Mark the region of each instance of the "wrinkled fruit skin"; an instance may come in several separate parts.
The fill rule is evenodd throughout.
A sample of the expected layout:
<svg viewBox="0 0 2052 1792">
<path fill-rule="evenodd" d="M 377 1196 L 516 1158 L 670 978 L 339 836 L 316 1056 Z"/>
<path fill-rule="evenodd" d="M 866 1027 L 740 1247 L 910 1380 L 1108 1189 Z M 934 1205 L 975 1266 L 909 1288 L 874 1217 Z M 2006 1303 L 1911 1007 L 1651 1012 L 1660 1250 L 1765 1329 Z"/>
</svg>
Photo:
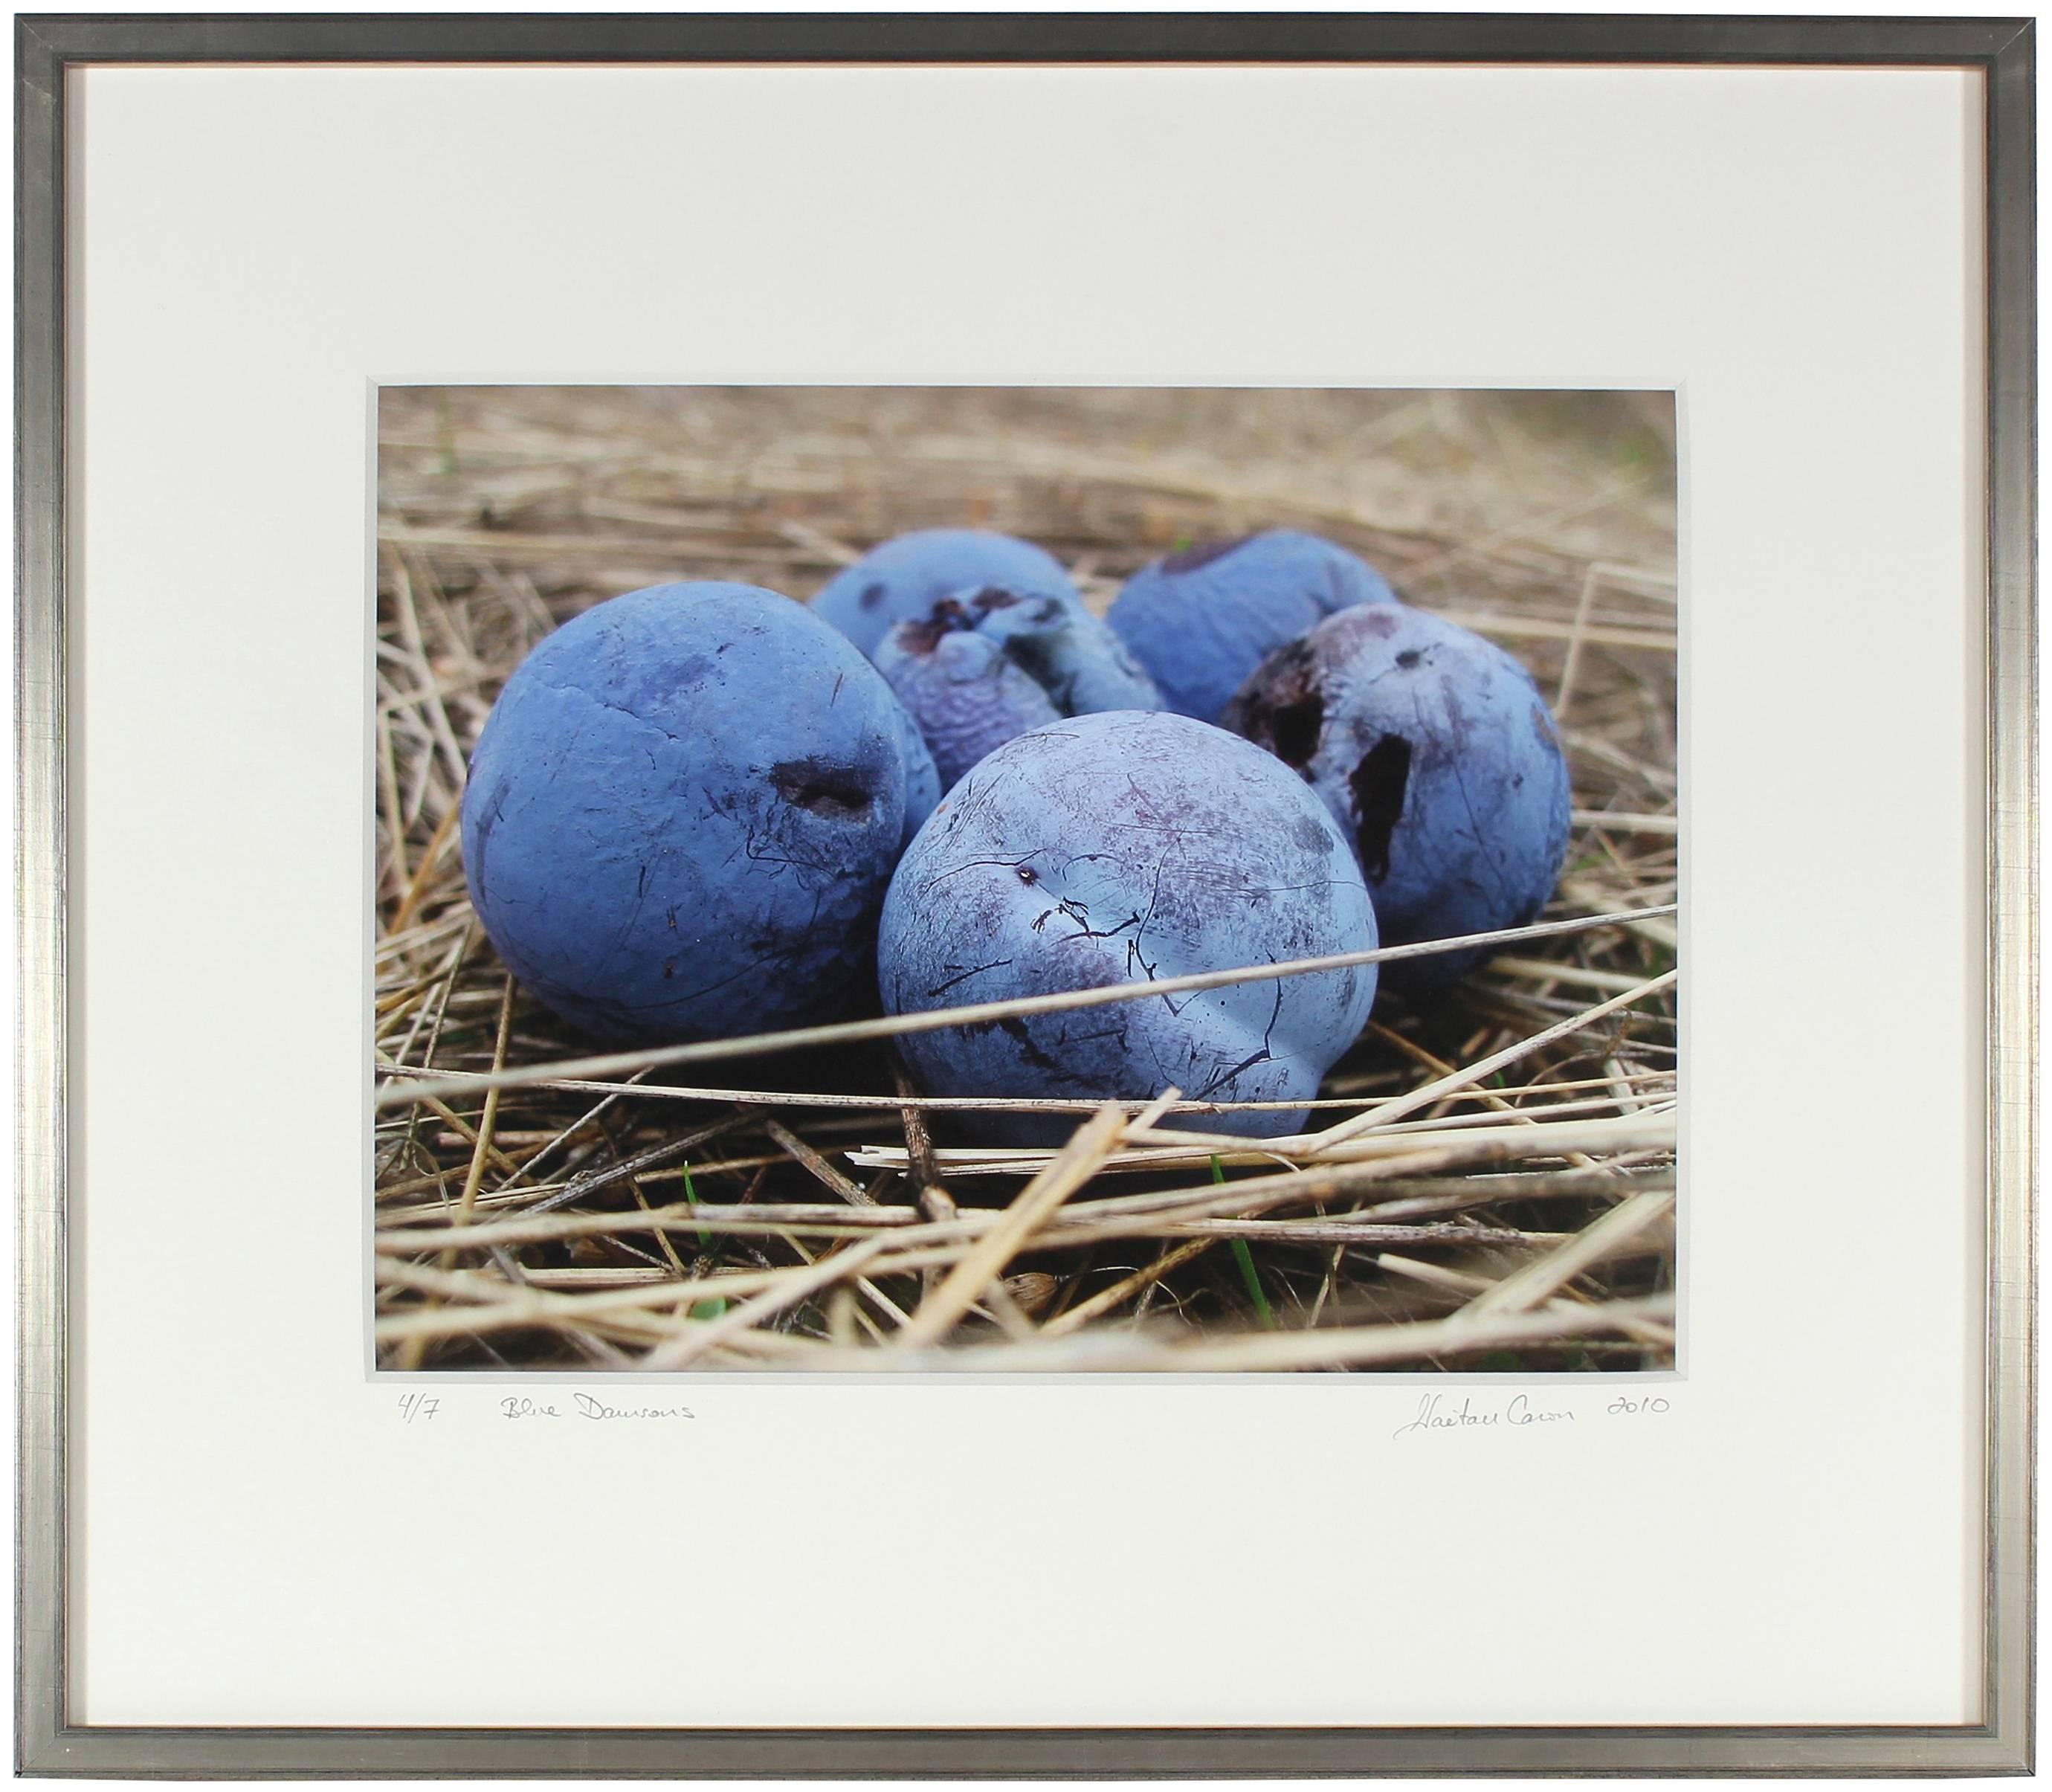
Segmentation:
<svg viewBox="0 0 2052 1792">
<path fill-rule="evenodd" d="M 1269 657 L 1228 708 L 1225 723 L 1298 770 L 1352 838 L 1373 897 L 1384 944 L 1396 945 L 1525 925 L 1537 919 L 1555 887 L 1570 831 L 1570 779 L 1549 711 L 1523 666 L 1490 641 L 1428 613 L 1396 604 L 1343 610 Z M 1416 992 L 1445 987 L 1488 956 L 1479 948 L 1392 962 L 1382 968 L 1390 986 Z"/>
<path fill-rule="evenodd" d="M 1383 575 L 1349 551 L 1307 532 L 1279 530 L 1199 546 L 1153 563 L 1131 578 L 1108 611 L 1107 621 L 1152 675 L 1169 709 L 1214 723 L 1237 690 L 1271 653 L 1305 634 L 1326 617 L 1353 605 L 1397 602 Z"/>
<path fill-rule="evenodd" d="M 920 728 L 931 749 L 945 790 L 989 752 L 1023 731 L 1067 716 L 1106 709 L 1157 709 L 1161 703 L 1153 684 L 1103 622 L 1077 603 L 1051 596 L 1026 597 L 988 586 L 944 598 L 918 618 L 899 623 L 887 634 L 875 652 L 875 662 Z"/>
<path fill-rule="evenodd" d="M 913 531 L 883 542 L 839 574 L 813 599 L 812 610 L 872 657 L 887 632 L 897 622 L 922 617 L 942 598 L 982 586 L 1001 587 L 1023 595 L 1053 596 L 1081 604 L 1076 589 L 1059 561 L 1031 543 L 992 531 L 951 528 Z"/>
<path fill-rule="evenodd" d="M 504 961 L 524 986 L 568 1021 L 603 1041 L 668 1042 L 833 1019 L 852 1009 L 871 962 L 876 917 L 905 830 L 908 721 L 879 673 L 841 637 L 789 598 L 744 585 L 696 582 L 636 590 L 586 610 L 540 642 L 508 681 L 480 735 L 462 804 L 462 846 L 474 908 Z"/>
<path fill-rule="evenodd" d="M 928 743 L 944 790 L 987 754 L 1024 731 L 1063 719 L 1042 687 L 990 637 L 957 628 L 928 631 L 918 623 L 900 623 L 884 638 L 875 663 Z"/>
<path fill-rule="evenodd" d="M 1165 713 L 1114 712 L 1068 720 L 1016 737 L 983 760 L 947 795 L 900 863 L 886 900 L 879 940 L 879 986 L 887 1012 L 901 1014 L 1374 948 L 1376 920 L 1347 841 L 1310 790 L 1273 759 L 1216 728 Z M 1065 1099 L 1149 1098 L 1173 1084 L 1192 1099 L 1305 1101 L 1364 1025 L 1376 994 L 1373 965 L 904 1036 L 899 1046 L 926 1093 Z M 1272 1136 L 1300 1130 L 1307 1116 L 1301 1110 L 1175 1117 L 1176 1127 Z M 1039 1143 L 1067 1137 L 1074 1116 L 978 1116 L 984 1136 Z"/>
</svg>

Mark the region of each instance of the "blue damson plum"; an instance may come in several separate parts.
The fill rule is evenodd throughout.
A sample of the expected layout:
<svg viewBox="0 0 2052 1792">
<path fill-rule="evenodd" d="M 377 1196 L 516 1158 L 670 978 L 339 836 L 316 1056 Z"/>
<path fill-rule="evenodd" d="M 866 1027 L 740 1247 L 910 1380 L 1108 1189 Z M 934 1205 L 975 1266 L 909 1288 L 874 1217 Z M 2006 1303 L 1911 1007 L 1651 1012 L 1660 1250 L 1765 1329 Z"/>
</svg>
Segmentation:
<svg viewBox="0 0 2052 1792">
<path fill-rule="evenodd" d="M 880 543 L 834 577 L 812 601 L 813 611 L 872 657 L 887 631 L 897 622 L 922 618 L 943 598 L 986 586 L 1006 590 L 1021 596 L 1055 596 L 1081 605 L 1075 587 L 1059 561 L 1033 543 L 993 531 L 964 528 L 936 528 L 910 532 Z"/>
<path fill-rule="evenodd" d="M 900 1014 L 1059 991 L 1147 983 L 1193 973 L 1374 949 L 1375 912 L 1346 838 L 1303 782 L 1272 757 L 1221 730 L 1166 712 L 1110 712 L 1066 720 L 1019 735 L 983 759 L 944 798 L 900 862 L 885 902 L 879 944 L 879 986 L 887 1012 Z M 1305 1102 L 1366 1022 L 1377 978 L 1369 964 L 907 1035 L 899 1046 L 924 1091 L 945 1096 L 1145 1099 L 1172 1085 L 1203 1100 Z M 1293 1109 L 1178 1118 L 1177 1126 L 1271 1136 L 1299 1130 L 1306 1112 Z M 1065 1135 L 1074 1119 L 982 1117 L 985 1135 L 1030 1142 Z"/>
<path fill-rule="evenodd" d="M 681 1040 L 833 1019 L 849 1011 L 865 991 L 881 900 L 907 833 L 907 787 L 934 794 L 930 763 L 889 686 L 846 639 L 789 598 L 746 585 L 694 582 L 640 590 L 593 606 L 543 639 L 509 679 L 479 737 L 462 805 L 462 845 L 474 909 L 509 969 L 538 999 L 593 1037 L 623 1041 Z"/>
<path fill-rule="evenodd" d="M 930 747 L 945 790 L 989 751 L 1020 733 L 1067 716 L 1108 709 L 1157 709 L 1161 703 L 1152 683 L 1102 622 L 1075 602 L 1054 596 L 1022 597 L 1003 589 L 986 588 L 943 598 L 919 618 L 898 623 L 878 646 L 875 662 L 920 728 Z"/>
<path fill-rule="evenodd" d="M 1228 705 L 1224 723 L 1298 771 L 1352 838 L 1373 898 L 1384 945 L 1404 944 L 1526 925 L 1538 917 L 1555 888 L 1570 829 L 1570 778 L 1549 709 L 1523 665 L 1473 632 L 1426 612 L 1398 604 L 1345 610 L 1270 657 Z M 1446 986 L 1483 960 L 1486 951 L 1475 948 L 1389 963 L 1384 975 L 1392 987 L 1421 991 Z"/>
<path fill-rule="evenodd" d="M 1312 533 L 1273 529 L 1239 539 L 1201 544 L 1154 562 L 1130 578 L 1110 609 L 1106 619 L 1154 679 L 1169 709 L 1214 723 L 1236 690 L 1271 652 L 1306 633 L 1326 616 L 1357 604 L 1396 602 L 1395 594 L 1379 572 L 1349 551 Z"/>
</svg>

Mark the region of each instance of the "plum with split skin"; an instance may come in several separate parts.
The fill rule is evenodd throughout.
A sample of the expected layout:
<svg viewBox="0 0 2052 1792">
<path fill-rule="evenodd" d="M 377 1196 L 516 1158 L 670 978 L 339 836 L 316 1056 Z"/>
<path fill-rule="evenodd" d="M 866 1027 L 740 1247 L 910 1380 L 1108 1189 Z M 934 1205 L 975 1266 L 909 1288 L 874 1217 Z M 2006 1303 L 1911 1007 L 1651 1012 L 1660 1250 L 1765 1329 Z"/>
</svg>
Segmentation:
<svg viewBox="0 0 2052 1792">
<path fill-rule="evenodd" d="M 1405 944 L 1523 926 L 1537 919 L 1554 890 L 1570 832 L 1570 778 L 1551 714 L 1529 673 L 1513 657 L 1470 631 L 1422 610 L 1396 604 L 1342 610 L 1268 658 L 1228 706 L 1224 723 L 1298 771 L 1353 840 L 1374 900 L 1384 945 Z M 1488 951 L 1480 947 L 1389 962 L 1384 981 L 1410 994 L 1442 989 L 1484 961 Z"/>
<path fill-rule="evenodd" d="M 939 600 L 969 590 L 988 586 L 1005 589 L 1020 596 L 1057 597 L 1082 607 L 1076 588 L 1061 564 L 1044 550 L 1028 542 L 993 531 L 966 528 L 934 528 L 907 533 L 883 541 L 836 575 L 812 601 L 813 612 L 854 641 L 864 654 L 871 656 L 894 624 L 926 615 Z"/>
<path fill-rule="evenodd" d="M 460 839 L 475 912 L 509 968 L 529 992 L 578 1029 L 605 1041 L 665 1042 L 832 1020 L 852 1010 L 867 985 L 881 900 L 907 833 L 907 786 L 935 794 L 930 759 L 887 684 L 846 639 L 789 598 L 744 585 L 699 581 L 638 590 L 585 610 L 541 641 L 509 679 L 480 733 L 463 799 Z"/>
<path fill-rule="evenodd" d="M 1107 712 L 1069 719 L 1020 735 L 981 760 L 944 798 L 900 862 L 885 902 L 879 939 L 879 979 L 885 1010 L 895 1015 L 1059 991 L 1151 982 L 1185 974 L 1374 949 L 1376 918 L 1348 841 L 1313 793 L 1274 758 L 1212 726 L 1163 712 Z M 899 1047 L 926 1093 L 954 1096 L 1145 1100 L 1173 1084 L 1193 1100 L 1302 1103 L 1314 1096 L 1325 1071 L 1357 1038 L 1374 1000 L 1377 972 L 1371 964 L 904 1036 Z M 1177 1117 L 1177 1127 L 1272 1137 L 1299 1130 L 1307 1112 L 1292 1108 Z M 1067 1136 L 1075 1117 L 1004 1115 L 965 1122 L 986 1137 L 1034 1143 Z"/>
<path fill-rule="evenodd" d="M 896 624 L 879 645 L 874 661 L 922 731 L 931 750 L 945 790 L 986 754 L 1023 731 L 1067 716 L 1111 709 L 1157 709 L 1161 705 L 1153 685 L 1101 620 L 1077 605 L 1052 596 L 1023 597 L 1000 588 L 984 588 L 942 599 L 922 617 Z"/>
<path fill-rule="evenodd" d="M 931 622 L 899 623 L 879 646 L 875 664 L 929 744 L 943 792 L 990 751 L 1032 728 L 1063 719 L 1045 690 L 989 635 L 976 633 L 954 599 L 945 599 L 935 608 Z"/>
<path fill-rule="evenodd" d="M 1317 535 L 1298 531 L 1270 530 L 1245 537 L 1200 544 L 1154 562 L 1130 579 L 1107 613 L 1107 621 L 1153 676 L 1169 709 L 1215 723 L 1236 690 L 1271 653 L 1306 633 L 1326 616 L 1355 605 L 1398 601 L 1383 575 L 1357 555 Z"/>
<path fill-rule="evenodd" d="M 1105 621 L 1087 609 L 1079 600 L 1019 593 L 1005 587 L 987 587 L 967 595 L 965 602 L 978 630 L 1001 642 L 1009 657 L 1028 671 L 1064 716 L 1111 710 L 1153 710 L 1165 707 L 1152 679 Z"/>
</svg>

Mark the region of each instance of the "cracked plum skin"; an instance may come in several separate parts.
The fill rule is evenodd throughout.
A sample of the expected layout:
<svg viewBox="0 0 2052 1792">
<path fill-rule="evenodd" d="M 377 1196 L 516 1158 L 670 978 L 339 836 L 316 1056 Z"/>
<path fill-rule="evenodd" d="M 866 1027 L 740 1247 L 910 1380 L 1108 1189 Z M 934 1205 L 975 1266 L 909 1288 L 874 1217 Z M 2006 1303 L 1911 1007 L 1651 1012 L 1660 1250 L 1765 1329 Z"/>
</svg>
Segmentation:
<svg viewBox="0 0 2052 1792">
<path fill-rule="evenodd" d="M 873 659 L 930 745 L 944 790 L 988 753 L 1020 733 L 1070 716 L 1107 709 L 1157 709 L 1161 706 L 1155 687 L 1102 622 L 1077 604 L 1051 596 L 1021 598 L 1007 590 L 988 588 L 945 598 L 920 617 L 895 625 L 879 644 Z"/>
<path fill-rule="evenodd" d="M 1469 629 L 1400 604 L 1343 610 L 1269 657 L 1228 706 L 1224 723 L 1296 769 L 1352 838 L 1373 896 L 1384 944 L 1398 945 L 1525 925 L 1537 919 L 1554 890 L 1570 831 L 1570 778 L 1552 717 L 1528 672 L 1512 657 Z M 1416 994 L 1444 988 L 1484 961 L 1487 951 L 1476 948 L 1388 963 L 1383 973 L 1388 985 Z"/>
<path fill-rule="evenodd" d="M 1081 607 L 1079 593 L 1060 563 L 1036 545 L 994 531 L 961 528 L 938 528 L 909 532 L 879 543 L 834 577 L 812 601 L 813 610 L 873 657 L 885 634 L 896 623 L 923 616 L 940 600 L 963 591 L 987 586 L 1001 587 L 1020 594 L 1059 597 Z"/>
<path fill-rule="evenodd" d="M 1019 735 L 981 761 L 944 799 L 899 864 L 885 902 L 879 943 L 879 985 L 886 1011 L 895 1014 L 1355 951 L 1376 945 L 1376 915 L 1347 840 L 1310 790 L 1273 758 L 1212 726 L 1163 712 L 1106 712 L 1068 720 Z M 903 1036 L 899 1046 L 926 1093 L 993 1096 L 1147 1099 L 1173 1084 L 1194 1099 L 1305 1101 L 1366 1023 L 1377 976 L 1371 965 Z M 1300 1130 L 1307 1116 L 1303 1109 L 1177 1118 L 1177 1127 L 1274 1136 Z M 1074 1116 L 978 1116 L 973 1123 L 987 1137 L 1031 1143 L 1066 1138 Z"/>
<path fill-rule="evenodd" d="M 1236 539 L 1205 543 L 1156 561 L 1130 578 L 1110 609 L 1106 619 L 1156 680 L 1169 708 L 1207 722 L 1216 722 L 1237 689 L 1271 653 L 1307 633 L 1326 617 L 1357 604 L 1396 602 L 1396 594 L 1380 573 L 1349 551 L 1306 531 L 1272 530 Z"/>
<path fill-rule="evenodd" d="M 877 672 L 840 636 L 792 600 L 756 587 L 707 581 L 648 588 L 594 606 L 542 641 L 508 680 L 479 738 L 464 797 L 460 833 L 467 876 L 478 918 L 519 982 L 566 1020 L 601 1041 L 670 1041 L 831 1020 L 852 1010 L 872 961 L 875 919 L 905 833 L 908 720 Z"/>
</svg>

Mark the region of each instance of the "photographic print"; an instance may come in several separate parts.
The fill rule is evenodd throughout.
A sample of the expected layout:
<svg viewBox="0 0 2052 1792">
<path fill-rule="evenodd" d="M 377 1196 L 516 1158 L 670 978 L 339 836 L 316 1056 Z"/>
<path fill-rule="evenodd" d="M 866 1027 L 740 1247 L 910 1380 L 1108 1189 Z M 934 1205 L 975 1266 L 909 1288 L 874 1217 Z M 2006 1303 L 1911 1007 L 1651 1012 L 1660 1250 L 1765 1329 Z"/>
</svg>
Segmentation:
<svg viewBox="0 0 2052 1792">
<path fill-rule="evenodd" d="M 1618 1373 L 1674 1367 L 1678 1035 L 1677 443 L 1671 393 L 1259 389 L 557 388 L 388 388 L 380 395 L 375 661 L 374 1337 L 390 1370 Z"/>
</svg>

